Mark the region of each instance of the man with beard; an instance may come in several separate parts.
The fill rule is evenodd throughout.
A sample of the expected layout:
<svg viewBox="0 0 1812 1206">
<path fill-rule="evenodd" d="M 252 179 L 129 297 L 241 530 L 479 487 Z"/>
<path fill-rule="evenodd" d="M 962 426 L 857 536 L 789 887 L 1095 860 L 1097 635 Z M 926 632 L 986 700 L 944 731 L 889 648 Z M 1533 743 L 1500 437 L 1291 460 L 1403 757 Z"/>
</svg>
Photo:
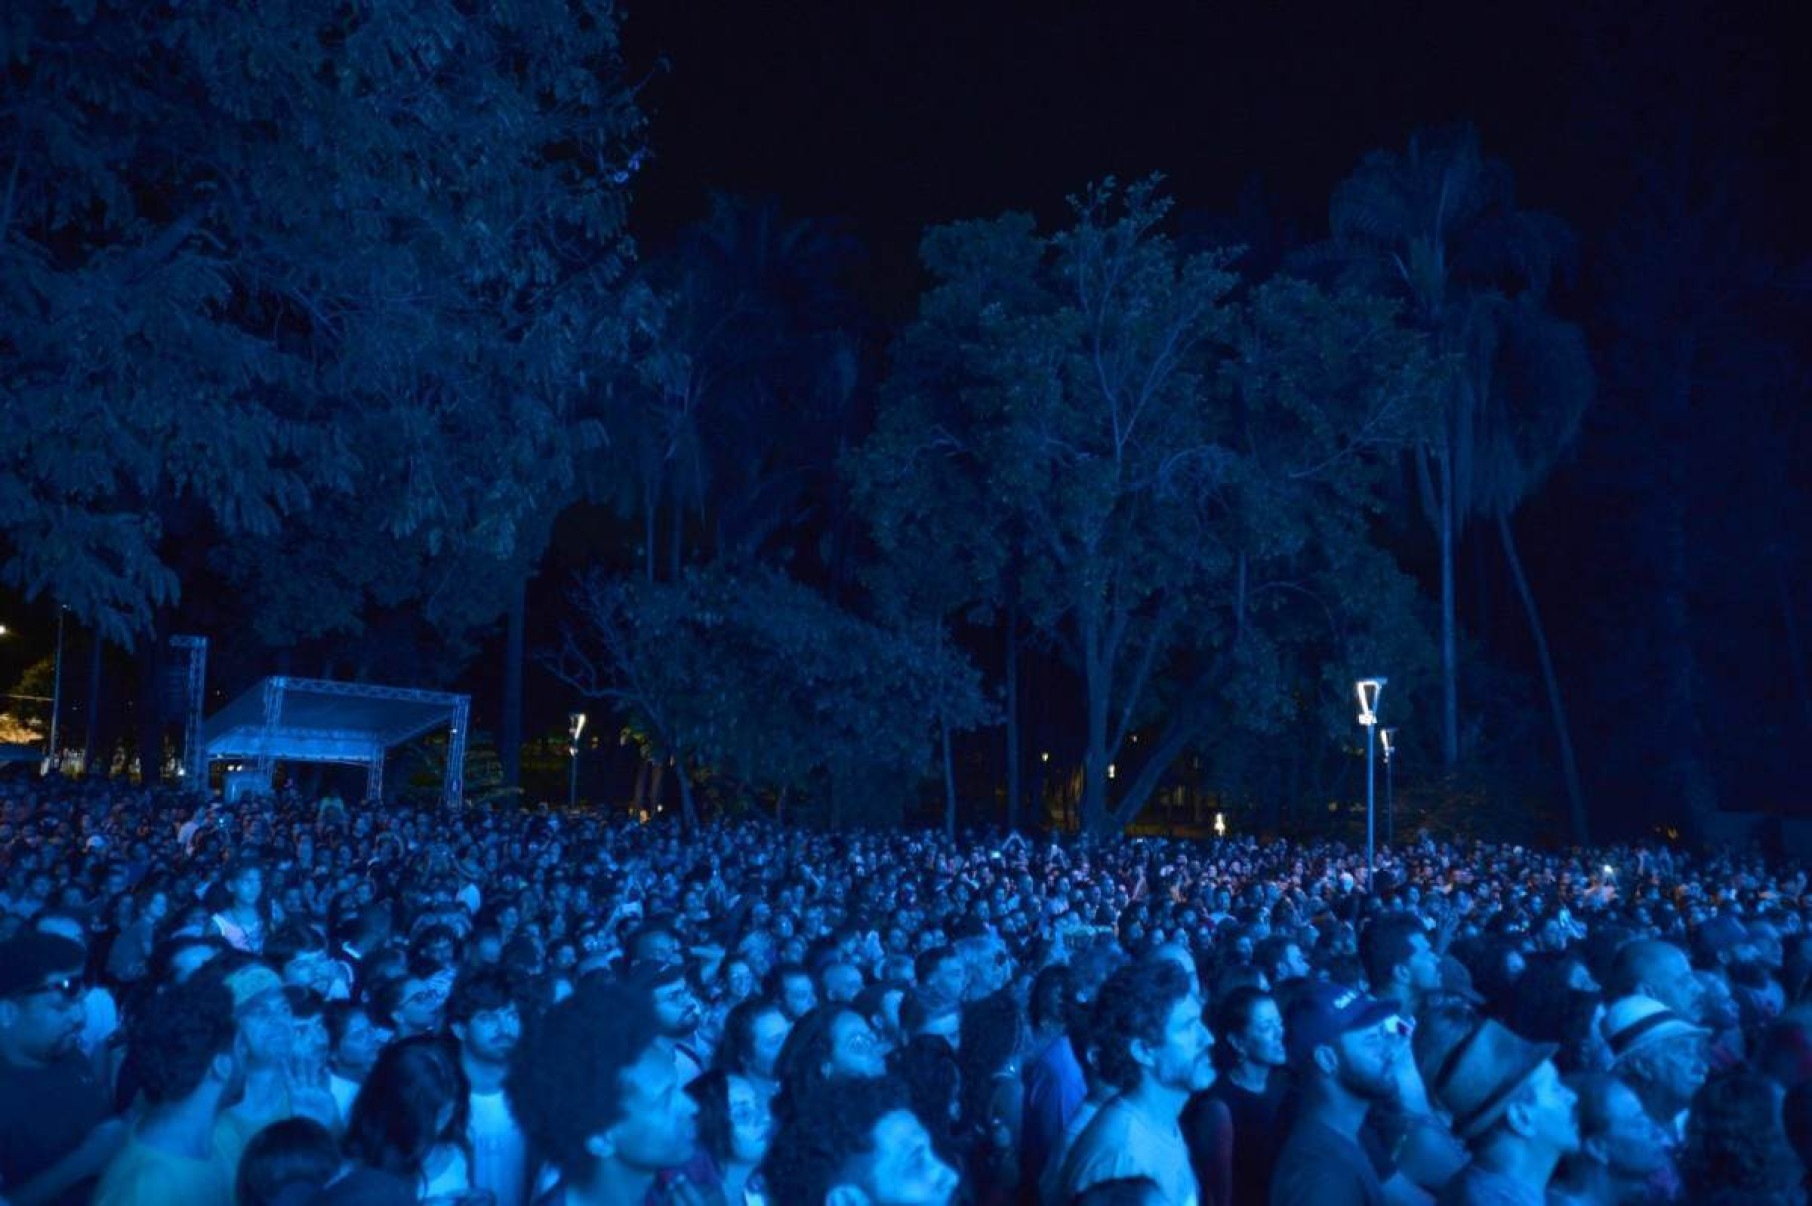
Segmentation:
<svg viewBox="0 0 1812 1206">
<path fill-rule="evenodd" d="M 956 1172 L 939 1158 L 925 1126 L 912 1110 L 907 1090 L 894 1078 L 852 1078 L 830 1082 L 807 1103 L 803 1112 L 780 1127 L 761 1169 L 773 1202 L 811 1206 L 950 1206 L 960 1185 Z"/>
<path fill-rule="evenodd" d="M 25 930 L 0 945 L 0 1183 L 12 1205 L 87 1201 L 95 1177 L 120 1148 L 126 1133 L 124 1121 L 110 1117 L 106 1088 L 77 1044 L 83 1024 L 83 947 L 58 935 Z"/>
<path fill-rule="evenodd" d="M 1542 1206 L 1546 1189 L 1561 1158 L 1579 1150 L 1577 1097 L 1562 1081 L 1552 1059 L 1559 1046 L 1529 1042 L 1488 1017 L 1458 1035 L 1453 1046 L 1428 1052 L 1428 1063 L 1437 1069 L 1430 1094 L 1451 1113 L 1453 1133 L 1466 1143 L 1473 1160 L 1442 1189 L 1440 1206 Z"/>
<path fill-rule="evenodd" d="M 673 964 L 659 965 L 639 964 L 631 971 L 634 982 L 648 993 L 653 1006 L 663 1045 L 672 1052 L 682 1088 L 709 1066 L 709 1061 L 697 1049 L 695 1036 L 703 1017 L 703 1009 L 692 988 L 683 965 Z"/>
<path fill-rule="evenodd" d="M 1300 1099 L 1295 1121 L 1277 1158 L 1269 1195 L 1273 1206 L 1383 1206 L 1385 1195 L 1377 1173 L 1359 1142 L 1359 1133 L 1374 1103 L 1387 1100 L 1395 1089 L 1394 1066 L 1405 1045 L 1395 1005 L 1334 984 L 1315 983 L 1292 1004 L 1286 1019 L 1286 1049 L 1299 1080 Z"/>
<path fill-rule="evenodd" d="M 1606 1011 L 1601 1027 L 1612 1056 L 1612 1072 L 1636 1092 L 1649 1116 L 1677 1141 L 1684 1136 L 1687 1113 L 1694 1096 L 1709 1075 L 1703 1047 L 1709 1033 L 1657 1000 L 1636 994 L 1616 1001 Z"/>
<path fill-rule="evenodd" d="M 470 1086 L 468 1136 L 473 1154 L 472 1188 L 491 1192 L 497 1206 L 520 1206 L 528 1200 L 530 1185 L 526 1137 L 510 1110 L 504 1087 L 510 1057 L 521 1035 L 520 1010 L 509 975 L 497 969 L 479 968 L 458 979 L 449 1002 L 450 1029 L 457 1042 L 460 1062 Z"/>
<path fill-rule="evenodd" d="M 1212 1036 L 1202 1021 L 1202 1005 L 1180 965 L 1168 959 L 1152 959 L 1122 967 L 1109 978 L 1096 1001 L 1090 1028 L 1098 1071 L 1119 1093 L 1102 1107 L 1078 1137 L 1061 1173 L 1064 1191 L 1072 1197 L 1103 1181 L 1143 1177 L 1153 1180 L 1167 1206 L 1196 1206 L 1201 1196 L 1178 1120 L 1190 1095 L 1212 1085 L 1215 1073 L 1209 1057 Z"/>
<path fill-rule="evenodd" d="M 1412 914 L 1386 914 L 1373 919 L 1360 935 L 1359 952 L 1370 989 L 1375 996 L 1393 1003 L 1403 1017 L 1416 1017 L 1430 994 L 1442 990 L 1441 962 L 1419 918 Z"/>
<path fill-rule="evenodd" d="M 119 1155 L 108 1166 L 93 1197 L 97 1206 L 153 1206 L 179 1202 L 189 1206 L 231 1206 L 234 1199 L 233 1172 L 212 1142 L 218 1115 L 244 1091 L 244 1076 L 231 995 L 222 984 L 206 980 L 167 988 L 146 1000 L 130 1028 L 140 1083 L 148 1106 Z"/>
</svg>

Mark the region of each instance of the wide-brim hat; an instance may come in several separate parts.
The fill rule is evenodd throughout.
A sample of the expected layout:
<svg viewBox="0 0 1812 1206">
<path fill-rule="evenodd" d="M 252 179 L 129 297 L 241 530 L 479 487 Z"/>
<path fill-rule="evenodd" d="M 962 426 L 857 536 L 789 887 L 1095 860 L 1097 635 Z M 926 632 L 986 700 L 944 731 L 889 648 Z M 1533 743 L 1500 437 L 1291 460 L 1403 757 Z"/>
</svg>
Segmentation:
<svg viewBox="0 0 1812 1206">
<path fill-rule="evenodd" d="M 1514 1095 L 1558 1049 L 1558 1044 L 1530 1042 L 1493 1019 L 1485 1018 L 1478 1022 L 1435 1060 L 1436 1073 L 1428 1087 L 1435 1100 L 1450 1112 L 1454 1136 L 1467 1142 L 1487 1132 L 1501 1117 Z"/>
<path fill-rule="evenodd" d="M 1631 1055 L 1672 1038 L 1683 1037 L 1703 1038 L 1711 1031 L 1686 1019 L 1655 998 L 1633 993 L 1609 1004 L 1601 1023 L 1601 1031 L 1611 1053 L 1614 1065 Z"/>
</svg>

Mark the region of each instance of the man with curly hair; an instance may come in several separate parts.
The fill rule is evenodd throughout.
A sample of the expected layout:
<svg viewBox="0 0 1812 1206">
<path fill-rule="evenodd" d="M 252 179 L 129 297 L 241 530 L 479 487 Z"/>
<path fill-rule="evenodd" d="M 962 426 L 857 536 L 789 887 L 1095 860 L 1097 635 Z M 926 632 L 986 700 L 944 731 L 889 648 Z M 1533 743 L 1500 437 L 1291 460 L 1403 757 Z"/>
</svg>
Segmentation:
<svg viewBox="0 0 1812 1206">
<path fill-rule="evenodd" d="M 1195 1206 L 1201 1195 L 1178 1120 L 1190 1095 L 1209 1087 L 1215 1078 L 1210 1056 L 1212 1037 L 1202 1018 L 1202 1005 L 1181 965 L 1167 958 L 1152 958 L 1121 968 L 1108 979 L 1096 1001 L 1090 1028 L 1098 1073 L 1118 1090 L 1081 1132 L 1063 1167 L 1062 1183 L 1066 1193 L 1076 1196 L 1101 1181 L 1146 1176 L 1158 1185 L 1166 1206 Z"/>
<path fill-rule="evenodd" d="M 167 987 L 146 1002 L 129 1029 L 141 1086 L 149 1107 L 136 1124 L 127 1143 L 102 1175 L 93 1201 L 101 1206 L 129 1206 L 179 1202 L 196 1206 L 232 1206 L 233 1171 L 212 1142 L 218 1114 L 243 1092 L 245 1075 L 231 993 L 217 981 L 206 979 Z"/>
<path fill-rule="evenodd" d="M 591 977 L 582 981 L 571 997 L 554 1006 L 512 1053 L 506 1088 L 512 1110 L 534 1150 L 542 1153 L 560 1175 L 559 1193 L 547 1200 L 569 1206 L 613 1206 L 644 1201 L 660 1172 L 681 1168 L 691 1159 L 697 1142 L 696 1105 L 682 1090 L 671 1051 L 659 1041 L 660 1027 L 647 993 L 636 988 Z"/>
<path fill-rule="evenodd" d="M 800 1206 L 949 1206 L 959 1185 L 957 1173 L 938 1157 L 930 1135 L 911 1107 L 904 1086 L 890 1078 L 845 1078 L 826 1083 L 779 1131 L 763 1164 L 762 1174 L 774 1202 Z"/>
</svg>

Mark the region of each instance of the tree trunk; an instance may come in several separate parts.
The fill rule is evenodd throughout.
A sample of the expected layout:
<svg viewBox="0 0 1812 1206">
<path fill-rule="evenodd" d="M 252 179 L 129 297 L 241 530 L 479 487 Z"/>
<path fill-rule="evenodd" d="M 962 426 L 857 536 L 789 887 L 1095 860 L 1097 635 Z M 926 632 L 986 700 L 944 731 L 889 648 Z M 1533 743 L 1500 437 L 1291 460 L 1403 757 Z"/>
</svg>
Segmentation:
<svg viewBox="0 0 1812 1206">
<path fill-rule="evenodd" d="M 940 730 L 943 774 L 945 791 L 945 834 L 947 839 L 954 840 L 956 825 L 957 804 L 953 768 L 952 746 L 949 726 L 946 718 L 940 715 Z"/>
<path fill-rule="evenodd" d="M 519 788 L 523 727 L 524 637 L 527 581 L 524 575 L 513 584 L 507 615 L 502 710 L 500 721 L 499 752 L 503 787 L 507 789 Z"/>
<path fill-rule="evenodd" d="M 655 487 L 647 485 L 644 489 L 643 517 L 644 525 L 645 572 L 647 582 L 652 586 L 656 581 L 657 496 Z"/>
<path fill-rule="evenodd" d="M 1451 448 L 1441 459 L 1439 509 L 1439 526 L 1441 593 L 1442 739 L 1443 764 L 1448 772 L 1454 771 L 1459 759 L 1457 684 L 1457 624 L 1455 604 L 1455 504 Z"/>
<path fill-rule="evenodd" d="M 97 631 L 91 638 L 86 704 L 87 716 L 83 737 L 82 762 L 84 777 L 92 776 L 94 772 L 94 760 L 98 746 L 98 729 L 101 722 L 102 694 L 102 671 L 105 642 Z"/>
<path fill-rule="evenodd" d="M 1020 731 L 1018 678 L 1019 672 L 1019 644 L 1017 638 L 1017 600 L 1009 601 L 1007 615 L 1005 684 L 1006 698 L 1006 817 L 1008 830 L 1016 833 L 1020 824 L 1021 781 Z"/>
<path fill-rule="evenodd" d="M 1535 645 L 1554 724 L 1568 802 L 1573 839 L 1577 845 L 1586 845 L 1589 840 L 1589 826 L 1566 712 L 1538 608 L 1518 554 L 1513 531 L 1508 515 L 1500 513 L 1496 518 L 1501 544 L 1517 591 L 1526 613 Z"/>
<path fill-rule="evenodd" d="M 689 775 L 683 766 L 675 765 L 675 775 L 678 785 L 682 815 L 682 830 L 689 835 L 696 833 L 699 824 L 696 804 Z"/>
</svg>

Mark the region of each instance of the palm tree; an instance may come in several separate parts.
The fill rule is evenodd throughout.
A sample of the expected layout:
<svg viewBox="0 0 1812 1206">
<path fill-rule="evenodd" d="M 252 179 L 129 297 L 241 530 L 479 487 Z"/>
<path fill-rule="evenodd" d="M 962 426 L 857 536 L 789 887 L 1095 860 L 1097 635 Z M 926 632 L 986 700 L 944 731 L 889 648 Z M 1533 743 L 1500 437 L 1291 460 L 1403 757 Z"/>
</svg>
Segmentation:
<svg viewBox="0 0 1812 1206">
<path fill-rule="evenodd" d="M 1454 556 L 1468 520 L 1479 518 L 1493 522 L 1531 626 L 1553 715 L 1576 839 L 1584 839 L 1586 820 L 1569 730 L 1543 626 L 1516 547 L 1511 519 L 1573 442 L 1592 392 L 1592 379 L 1579 330 L 1545 310 L 1546 293 L 1557 271 L 1571 261 L 1574 238 L 1558 218 L 1517 208 L 1509 168 L 1480 154 L 1476 130 L 1467 126 L 1413 135 L 1405 153 L 1373 151 L 1336 190 L 1331 205 L 1331 230 L 1348 266 L 1405 299 L 1411 319 L 1429 335 L 1448 369 L 1438 437 L 1417 447 L 1414 464 L 1425 516 L 1435 531 L 1441 557 L 1442 758 L 1450 769 L 1459 761 Z"/>
</svg>

